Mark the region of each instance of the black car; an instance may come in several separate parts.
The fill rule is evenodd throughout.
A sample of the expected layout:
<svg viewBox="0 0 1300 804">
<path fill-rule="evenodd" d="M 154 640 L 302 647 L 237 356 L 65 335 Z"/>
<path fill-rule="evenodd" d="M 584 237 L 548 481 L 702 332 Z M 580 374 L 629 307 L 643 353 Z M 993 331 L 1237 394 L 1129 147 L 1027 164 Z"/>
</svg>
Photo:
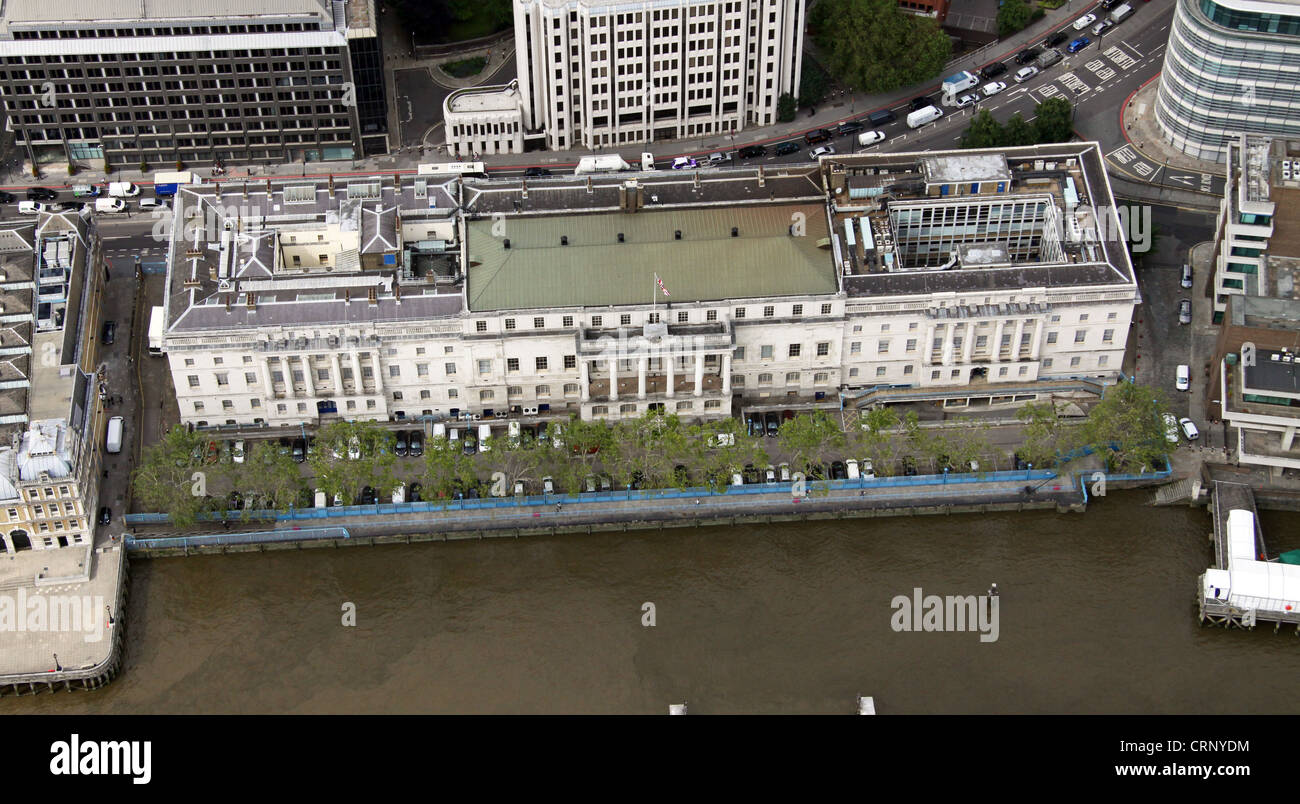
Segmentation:
<svg viewBox="0 0 1300 804">
<path fill-rule="evenodd" d="M 104 322 L 101 338 L 103 345 L 112 345 L 115 340 L 116 323 L 112 320 Z"/>
<path fill-rule="evenodd" d="M 98 522 L 102 525 L 109 525 L 111 521 L 111 509 L 106 506 L 99 508 Z"/>
<path fill-rule="evenodd" d="M 804 136 L 804 140 L 806 144 L 813 145 L 831 140 L 833 135 L 829 130 L 823 128 L 808 132 Z"/>
<path fill-rule="evenodd" d="M 421 493 L 422 491 L 422 485 L 418 482 L 413 482 L 409 487 L 407 494 L 407 500 L 410 502 L 418 502 L 422 501 Z"/>
<path fill-rule="evenodd" d="M 26 190 L 26 196 L 28 200 L 39 201 L 53 201 L 57 200 L 58 196 L 57 192 L 48 188 L 38 187 L 33 187 Z"/>
<path fill-rule="evenodd" d="M 1006 72 L 1006 65 L 1000 62 L 996 62 L 985 66 L 980 71 L 980 75 L 986 79 L 991 79 L 998 75 L 1002 74 Z"/>
<path fill-rule="evenodd" d="M 1041 52 L 1038 48 L 1026 48 L 1018 53 L 1015 58 L 1016 64 L 1024 65 L 1034 60 Z"/>
<path fill-rule="evenodd" d="M 401 457 L 407 456 L 409 443 L 407 433 L 403 431 L 396 432 L 394 452 L 396 456 Z"/>
<path fill-rule="evenodd" d="M 295 462 L 302 463 L 306 461 L 307 445 L 305 439 L 299 438 L 293 440 L 291 447 L 291 457 Z"/>
<path fill-rule="evenodd" d="M 903 459 L 903 474 L 906 476 L 913 476 L 917 475 L 917 471 L 914 460 L 910 456 Z"/>
<path fill-rule="evenodd" d="M 8 192 L 0 191 L 0 203 L 12 203 L 17 200 L 14 194 Z"/>
<path fill-rule="evenodd" d="M 1055 47 L 1069 39 L 1069 34 L 1064 31 L 1058 31 L 1047 38 L 1043 43 L 1045 47 Z"/>
<path fill-rule="evenodd" d="M 762 157 L 766 155 L 766 147 L 759 145 L 752 145 L 739 148 L 739 156 L 742 158 L 751 158 Z"/>
<path fill-rule="evenodd" d="M 464 445 L 462 450 L 464 455 L 474 455 L 477 451 L 477 445 L 475 439 L 471 437 L 466 437 L 464 440 Z"/>
<path fill-rule="evenodd" d="M 360 495 L 358 504 L 363 505 L 371 505 L 377 503 L 377 495 L 375 489 L 370 486 L 365 486 L 362 490 Z"/>
<path fill-rule="evenodd" d="M 423 453 L 423 433 L 419 431 L 412 431 L 409 436 L 409 443 L 408 454 L 412 457 L 421 457 Z"/>
<path fill-rule="evenodd" d="M 745 484 L 757 484 L 761 482 L 761 476 L 759 470 L 752 464 L 746 464 L 742 471 L 742 479 Z"/>
<path fill-rule="evenodd" d="M 932 98 L 928 96 L 922 96 L 912 99 L 910 103 L 912 112 L 935 105 Z"/>
<path fill-rule="evenodd" d="M 525 169 L 524 174 L 525 177 L 543 177 L 553 175 L 549 169 L 538 167 L 530 167 Z"/>
<path fill-rule="evenodd" d="M 774 412 L 769 412 L 764 416 L 766 433 L 767 437 L 777 437 L 780 425 L 780 418 L 778 414 Z"/>
<path fill-rule="evenodd" d="M 776 155 L 787 155 L 799 152 L 801 148 L 800 144 L 793 141 L 789 141 L 777 145 L 775 151 Z"/>
<path fill-rule="evenodd" d="M 1126 0 L 1104 0 L 1101 4 L 1105 10 L 1110 10 L 1114 8 L 1124 2 Z"/>
<path fill-rule="evenodd" d="M 55 209 L 62 211 L 79 211 L 87 206 L 85 202 L 75 201 L 64 201 L 56 204 Z"/>
<path fill-rule="evenodd" d="M 865 127 L 860 121 L 848 121 L 839 124 L 837 131 L 840 136 L 857 133 L 863 131 Z"/>
<path fill-rule="evenodd" d="M 830 465 L 830 475 L 831 479 L 839 480 L 848 478 L 845 464 L 843 462 L 836 460 Z"/>
</svg>

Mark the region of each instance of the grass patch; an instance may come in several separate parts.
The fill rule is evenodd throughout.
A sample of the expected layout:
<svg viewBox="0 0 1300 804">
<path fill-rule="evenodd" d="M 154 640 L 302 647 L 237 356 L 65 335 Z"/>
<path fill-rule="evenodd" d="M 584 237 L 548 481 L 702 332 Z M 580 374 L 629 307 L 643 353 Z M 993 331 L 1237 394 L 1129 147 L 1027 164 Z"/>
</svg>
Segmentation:
<svg viewBox="0 0 1300 804">
<path fill-rule="evenodd" d="M 1055 10 L 1066 4 L 1067 0 L 1038 0 L 1037 6 L 1042 9 Z"/>
<path fill-rule="evenodd" d="M 445 63 L 438 66 L 441 71 L 452 77 L 461 79 L 470 77 L 479 74 L 487 64 L 486 57 L 472 57 L 472 58 Z"/>
</svg>

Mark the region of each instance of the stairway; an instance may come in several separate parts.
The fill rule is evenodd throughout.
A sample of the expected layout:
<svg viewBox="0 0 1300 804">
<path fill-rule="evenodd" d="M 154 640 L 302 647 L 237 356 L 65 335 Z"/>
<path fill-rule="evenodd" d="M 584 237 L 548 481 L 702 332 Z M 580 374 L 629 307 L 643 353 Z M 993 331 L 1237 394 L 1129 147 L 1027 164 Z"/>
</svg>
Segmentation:
<svg viewBox="0 0 1300 804">
<path fill-rule="evenodd" d="M 1191 502 L 1195 493 L 1199 491 L 1197 479 L 1193 477 L 1189 477 L 1161 486 L 1153 492 L 1149 500 L 1150 505 L 1167 505 Z"/>
</svg>

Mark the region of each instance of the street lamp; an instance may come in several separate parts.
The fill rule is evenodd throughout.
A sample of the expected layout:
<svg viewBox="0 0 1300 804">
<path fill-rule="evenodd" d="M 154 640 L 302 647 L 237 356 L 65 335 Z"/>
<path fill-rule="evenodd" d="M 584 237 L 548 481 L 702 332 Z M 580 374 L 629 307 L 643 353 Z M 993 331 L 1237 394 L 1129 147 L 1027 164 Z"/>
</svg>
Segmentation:
<svg viewBox="0 0 1300 804">
<path fill-rule="evenodd" d="M 1032 471 L 1032 463 L 1027 463 L 1026 476 L 1026 480 L 1030 479 L 1030 474 Z"/>
<path fill-rule="evenodd" d="M 949 467 L 945 466 L 943 469 L 943 484 L 946 485 L 946 481 L 949 471 Z"/>
</svg>

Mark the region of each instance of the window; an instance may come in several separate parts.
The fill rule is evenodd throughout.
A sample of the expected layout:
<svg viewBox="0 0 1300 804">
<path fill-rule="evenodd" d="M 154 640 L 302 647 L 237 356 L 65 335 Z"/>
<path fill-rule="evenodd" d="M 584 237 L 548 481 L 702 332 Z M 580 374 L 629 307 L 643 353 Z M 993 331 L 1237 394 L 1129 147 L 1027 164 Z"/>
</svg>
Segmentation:
<svg viewBox="0 0 1300 804">
<path fill-rule="evenodd" d="M 1082 313 L 1079 317 L 1079 322 L 1084 322 L 1088 321 L 1089 317 L 1089 313 Z"/>
<path fill-rule="evenodd" d="M 772 383 L 772 374 L 768 373 L 763 373 L 758 375 L 758 384 L 761 386 L 770 386 Z"/>
<path fill-rule="evenodd" d="M 574 319 L 572 315 L 567 315 L 562 317 L 562 323 L 563 327 L 568 328 L 574 326 Z"/>
<path fill-rule="evenodd" d="M 790 344 L 788 348 L 788 356 L 791 358 L 799 357 L 801 353 L 801 344 Z"/>
<path fill-rule="evenodd" d="M 739 319 L 745 318 L 745 308 L 741 307 L 739 308 L 735 308 L 734 318 Z"/>
<path fill-rule="evenodd" d="M 1004 366 L 999 368 L 998 376 L 1003 377 L 1007 376 L 1008 372 L 1008 368 Z"/>
<path fill-rule="evenodd" d="M 878 354 L 884 354 L 889 352 L 890 346 L 890 341 L 886 339 L 883 339 L 878 342 Z"/>
<path fill-rule="evenodd" d="M 859 369 L 855 367 L 850 369 L 849 376 L 851 378 L 857 377 L 859 373 Z"/>
<path fill-rule="evenodd" d="M 1098 367 L 1105 367 L 1108 363 L 1108 355 L 1102 355 L 1098 357 Z"/>
<path fill-rule="evenodd" d="M 940 370 L 933 370 L 931 373 L 931 380 L 938 380 L 940 377 Z"/>
<path fill-rule="evenodd" d="M 679 311 L 677 315 L 677 323 L 689 323 L 689 313 L 686 311 Z"/>
<path fill-rule="evenodd" d="M 458 393 L 458 389 L 453 388 L 447 390 L 448 399 L 453 400 L 458 399 L 459 395 Z"/>
<path fill-rule="evenodd" d="M 626 326 L 631 324 L 631 314 L 622 314 L 620 317 L 620 325 Z"/>
<path fill-rule="evenodd" d="M 1074 337 L 1074 343 L 1079 344 L 1085 342 L 1086 334 L 1086 330 L 1076 330 Z"/>
<path fill-rule="evenodd" d="M 538 385 L 535 389 L 535 395 L 540 398 L 549 397 L 551 393 L 549 385 Z"/>
<path fill-rule="evenodd" d="M 774 355 L 774 347 L 769 345 L 761 346 L 760 351 L 760 355 L 761 359 L 772 359 Z"/>
<path fill-rule="evenodd" d="M 545 327 L 545 322 L 544 317 L 535 317 L 533 320 L 533 324 L 535 329 L 541 329 Z"/>
<path fill-rule="evenodd" d="M 708 310 L 706 313 L 706 321 L 712 322 L 717 320 L 717 310 Z"/>
<path fill-rule="evenodd" d="M 507 372 L 517 372 L 519 369 L 519 358 L 508 358 L 506 362 L 507 362 Z"/>
<path fill-rule="evenodd" d="M 539 372 L 548 370 L 548 357 L 537 357 L 535 360 L 535 370 Z"/>
<path fill-rule="evenodd" d="M 494 397 L 494 390 L 481 390 L 479 393 L 479 401 L 491 401 Z"/>
<path fill-rule="evenodd" d="M 516 320 L 512 318 L 506 318 L 505 321 L 505 328 L 507 331 L 515 329 L 516 324 Z"/>
<path fill-rule="evenodd" d="M 563 388 L 565 396 L 571 396 L 579 393 L 579 386 L 575 383 L 566 383 Z"/>
<path fill-rule="evenodd" d="M 416 365 L 417 371 L 417 376 L 422 377 L 427 377 L 429 374 L 429 365 L 426 363 L 421 363 Z"/>
<path fill-rule="evenodd" d="M 1109 343 L 1113 342 L 1114 332 L 1113 328 L 1104 330 L 1102 339 L 1104 343 Z"/>
<path fill-rule="evenodd" d="M 1027 376 L 1028 371 L 1028 367 L 1023 365 L 1019 367 L 1018 374 L 1020 376 Z"/>
<path fill-rule="evenodd" d="M 232 410 L 234 406 L 232 400 L 222 400 L 222 406 L 223 410 Z"/>
<path fill-rule="evenodd" d="M 390 365 L 389 370 L 390 378 L 400 378 L 400 365 Z"/>
<path fill-rule="evenodd" d="M 1053 344 L 1057 343 L 1058 332 L 1048 332 L 1046 342 L 1048 344 Z"/>
<path fill-rule="evenodd" d="M 591 320 L 592 320 L 592 327 L 601 327 L 603 319 L 602 316 L 593 316 Z"/>
<path fill-rule="evenodd" d="M 195 375 L 189 375 L 187 378 L 188 384 L 190 388 L 197 388 L 200 384 L 199 377 Z"/>
<path fill-rule="evenodd" d="M 456 375 L 456 364 L 449 362 L 444 364 L 445 375 Z"/>
<path fill-rule="evenodd" d="M 886 374 L 886 366 L 878 366 L 876 369 L 876 377 L 884 377 Z"/>
<path fill-rule="evenodd" d="M 797 317 L 802 316 L 803 312 L 803 304 L 796 304 L 792 306 L 792 315 Z"/>
<path fill-rule="evenodd" d="M 197 400 L 194 404 L 194 409 L 195 413 L 204 411 L 204 403 Z"/>
<path fill-rule="evenodd" d="M 487 374 L 491 372 L 492 368 L 492 361 L 489 359 L 482 359 L 477 361 L 478 373 L 483 374 Z"/>
<path fill-rule="evenodd" d="M 1042 368 L 1050 368 L 1053 363 L 1053 358 L 1046 358 L 1042 360 Z"/>
<path fill-rule="evenodd" d="M 737 347 L 733 353 L 733 359 L 736 361 L 743 361 L 745 356 L 745 347 Z"/>
<path fill-rule="evenodd" d="M 855 342 L 850 343 L 850 354 L 855 355 L 860 354 L 861 350 L 861 342 Z"/>
<path fill-rule="evenodd" d="M 1070 367 L 1073 368 L 1080 366 L 1081 358 L 1078 356 L 1073 356 L 1070 361 Z"/>
<path fill-rule="evenodd" d="M 487 332 L 487 326 L 486 321 L 480 321 L 475 321 L 476 332 Z"/>
<path fill-rule="evenodd" d="M 903 371 L 904 375 L 911 375 L 913 372 L 914 366 L 910 364 L 905 365 Z"/>
<path fill-rule="evenodd" d="M 800 372 L 788 372 L 786 375 L 786 385 L 797 385 L 800 381 Z"/>
<path fill-rule="evenodd" d="M 774 317 L 774 306 L 768 305 L 763 308 L 763 317 Z"/>
<path fill-rule="evenodd" d="M 215 375 L 216 381 L 218 386 L 225 386 L 229 385 L 228 374 L 226 373 L 218 373 Z"/>
<path fill-rule="evenodd" d="M 816 355 L 819 357 L 824 357 L 829 355 L 830 342 L 819 342 L 816 346 Z"/>
<path fill-rule="evenodd" d="M 917 339 L 907 339 L 906 344 L 906 352 L 914 352 L 917 347 Z"/>
<path fill-rule="evenodd" d="M 257 378 L 255 373 L 251 372 L 245 372 L 245 379 L 246 385 L 252 386 L 257 382 Z"/>
<path fill-rule="evenodd" d="M 821 306 L 821 315 L 830 315 L 832 311 L 832 305 L 828 303 Z"/>
<path fill-rule="evenodd" d="M 592 407 L 592 412 L 594 416 L 600 416 L 607 415 L 608 411 L 608 407 L 603 405 L 598 405 Z"/>
<path fill-rule="evenodd" d="M 518 386 L 507 386 L 507 393 L 509 397 L 517 397 L 522 396 L 523 392 L 522 387 Z"/>
</svg>

